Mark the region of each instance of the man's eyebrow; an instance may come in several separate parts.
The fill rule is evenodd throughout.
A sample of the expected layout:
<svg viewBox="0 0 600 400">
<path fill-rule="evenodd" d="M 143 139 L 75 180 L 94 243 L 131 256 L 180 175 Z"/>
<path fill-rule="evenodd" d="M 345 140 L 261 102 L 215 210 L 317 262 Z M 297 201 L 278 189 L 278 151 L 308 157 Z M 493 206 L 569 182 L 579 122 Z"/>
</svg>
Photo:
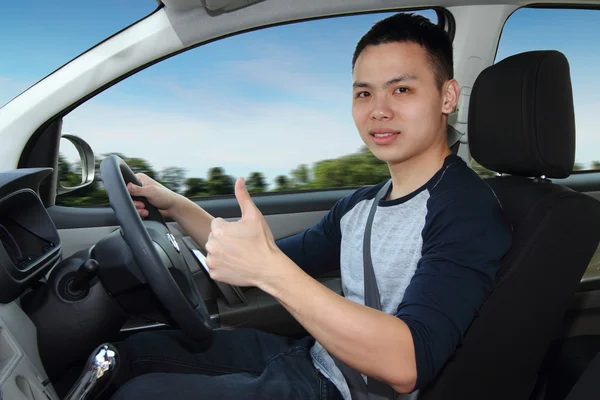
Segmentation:
<svg viewBox="0 0 600 400">
<path fill-rule="evenodd" d="M 387 81 L 384 85 L 386 87 L 399 83 L 404 81 L 417 80 L 417 77 L 413 75 L 407 73 L 402 75 L 401 75 L 391 79 Z M 353 88 L 370 88 L 373 86 L 372 85 L 366 82 L 359 81 L 355 81 L 353 84 Z"/>
<path fill-rule="evenodd" d="M 371 85 L 365 82 L 357 81 L 356 80 L 353 84 L 353 88 L 370 88 L 371 86 Z"/>
<path fill-rule="evenodd" d="M 401 75 L 391 79 L 386 82 L 385 85 L 386 87 L 394 84 L 399 83 L 404 81 L 417 80 L 416 76 L 407 73 L 402 75 Z"/>
</svg>

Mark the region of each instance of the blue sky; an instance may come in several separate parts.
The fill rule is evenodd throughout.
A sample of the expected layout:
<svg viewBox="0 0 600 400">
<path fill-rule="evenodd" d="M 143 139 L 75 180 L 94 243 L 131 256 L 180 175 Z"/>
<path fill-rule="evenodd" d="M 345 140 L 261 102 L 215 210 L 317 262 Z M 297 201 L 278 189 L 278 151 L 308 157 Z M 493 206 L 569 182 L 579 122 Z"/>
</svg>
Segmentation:
<svg viewBox="0 0 600 400">
<path fill-rule="evenodd" d="M 350 59 L 356 42 L 373 23 L 389 14 L 371 14 L 294 24 L 252 32 L 211 43 L 166 60 L 131 77 L 85 103 L 65 118 L 64 130 L 86 139 L 97 153 L 114 151 L 147 159 L 158 169 L 175 165 L 185 168 L 188 176 L 204 176 L 210 166 L 224 166 L 228 173 L 238 176 L 254 171 L 263 171 L 271 181 L 277 175 L 286 173 L 301 163 L 311 164 L 319 160 L 338 156 L 357 150 L 361 144 L 350 115 Z M 5 4 L 0 20 L 0 53 L 7 55 L 0 63 L 0 105 L 4 103 L 46 75 L 91 46 L 153 11 L 157 6 L 153 0 L 109 0 L 101 2 L 27 0 Z M 596 114 L 599 106 L 600 79 L 594 72 L 600 64 L 600 41 L 597 30 L 600 25 L 600 11 L 524 9 L 516 12 L 506 24 L 498 51 L 498 59 L 523 51 L 553 47 L 564 52 L 571 62 L 578 124 L 578 161 L 584 163 L 600 158 L 600 140 L 595 138 Z M 251 146 L 250 138 L 260 146 Z"/>
<path fill-rule="evenodd" d="M 505 26 L 497 53 L 497 61 L 507 56 L 531 50 L 555 49 L 564 53 L 570 64 L 575 110 L 577 143 L 576 148 L 576 161 L 586 167 L 589 162 L 600 159 L 600 134 L 598 114 L 600 107 L 600 76 L 598 70 L 600 63 L 600 10 L 536 9 L 520 9 L 509 18 Z"/>
<path fill-rule="evenodd" d="M 3 4 L 0 19 L 0 51 L 5 55 L 0 63 L 0 76 L 8 76 L 20 82 L 32 84 L 54 70 L 100 41 L 152 12 L 158 5 L 152 0 L 119 0 L 97 1 L 63 0 L 55 1 L 33 0 L 23 0 Z"/>
</svg>

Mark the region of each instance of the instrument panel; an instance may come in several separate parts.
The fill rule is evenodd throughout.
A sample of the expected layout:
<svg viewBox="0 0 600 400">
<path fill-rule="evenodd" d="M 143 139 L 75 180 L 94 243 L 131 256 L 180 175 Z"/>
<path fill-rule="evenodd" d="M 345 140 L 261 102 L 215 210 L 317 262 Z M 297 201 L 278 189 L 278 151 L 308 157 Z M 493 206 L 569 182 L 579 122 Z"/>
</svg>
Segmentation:
<svg viewBox="0 0 600 400">
<path fill-rule="evenodd" d="M 1 172 L 0 177 L 0 303 L 9 303 L 19 297 L 29 284 L 38 280 L 61 258 L 61 239 L 38 194 L 39 184 L 52 173 L 52 169 L 46 168 L 32 168 Z"/>
</svg>

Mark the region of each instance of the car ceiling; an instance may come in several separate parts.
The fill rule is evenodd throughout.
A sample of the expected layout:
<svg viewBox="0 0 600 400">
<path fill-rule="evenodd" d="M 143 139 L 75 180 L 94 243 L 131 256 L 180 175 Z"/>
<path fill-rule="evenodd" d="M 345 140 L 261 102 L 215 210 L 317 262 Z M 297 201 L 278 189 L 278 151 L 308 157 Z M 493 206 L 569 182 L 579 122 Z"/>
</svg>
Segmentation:
<svg viewBox="0 0 600 400">
<path fill-rule="evenodd" d="M 183 11 L 198 8 L 208 8 L 214 10 L 221 8 L 227 8 L 227 4 L 234 5 L 242 3 L 247 4 L 246 9 L 252 9 L 256 12 L 271 14 L 280 10 L 288 10 L 291 15 L 295 15 L 299 18 L 307 18 L 360 12 L 379 11 L 398 8 L 423 7 L 439 6 L 446 7 L 477 5 L 511 5 L 522 6 L 530 4 L 578 4 L 582 5 L 591 4 L 600 4 L 600 0 L 548 0 L 542 1 L 520 0 L 508 0 L 504 1 L 492 0 L 439 0 L 434 3 L 417 0 L 289 0 L 163 0 L 159 2 L 169 9 Z"/>
<path fill-rule="evenodd" d="M 491 0 L 439 0 L 434 3 L 423 2 L 422 0 L 270 0 L 203 0 L 161 0 L 171 24 L 185 47 L 201 42 L 236 32 L 293 21 L 338 15 L 391 10 L 403 8 L 415 8 L 436 6 L 445 8 L 475 5 L 502 5 L 518 7 L 533 4 L 531 0 L 509 0 L 505 1 Z M 600 5 L 600 0 L 550 0 L 543 3 L 548 5 L 557 4 Z M 226 13 L 221 10 L 241 3 L 245 4 L 253 2 L 249 5 Z"/>
</svg>

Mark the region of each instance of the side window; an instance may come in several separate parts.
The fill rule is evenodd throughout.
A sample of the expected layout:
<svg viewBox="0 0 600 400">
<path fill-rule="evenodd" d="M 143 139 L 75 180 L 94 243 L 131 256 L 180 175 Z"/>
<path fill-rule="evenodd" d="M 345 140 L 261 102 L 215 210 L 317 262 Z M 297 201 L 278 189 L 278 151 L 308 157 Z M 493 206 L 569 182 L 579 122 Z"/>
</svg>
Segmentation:
<svg viewBox="0 0 600 400">
<path fill-rule="evenodd" d="M 600 134 L 597 127 L 597 113 L 600 106 L 600 77 L 597 73 L 597 66 L 600 61 L 600 36 L 597 31 L 600 24 L 600 10 L 588 9 L 579 9 L 523 8 L 518 10 L 509 17 L 504 27 L 499 44 L 495 62 L 499 62 L 506 57 L 523 52 L 537 50 L 557 50 L 563 53 L 569 61 L 573 91 L 576 125 L 576 161 L 574 172 L 600 170 Z M 495 174 L 482 167 L 473 160 L 473 168 L 482 175 Z"/>
<path fill-rule="evenodd" d="M 348 187 L 377 183 L 389 176 L 387 166 L 372 155 L 363 144 L 351 118 L 351 59 L 356 43 L 373 24 L 392 14 L 378 13 L 316 20 L 267 28 L 222 39 L 179 54 L 133 75 L 80 106 L 64 118 L 63 131 L 86 139 L 98 157 L 97 166 L 106 155 L 118 154 L 137 172 L 145 172 L 170 188 L 191 198 L 232 194 L 235 178 L 244 176 L 250 191 L 256 193 Z M 107 204 L 100 178 L 93 186 L 57 197 L 57 204 L 79 206 Z M 67 157 L 61 157 L 61 170 L 65 175 L 73 167 Z M 437 23 L 437 15 L 432 9 L 417 12 Z"/>
</svg>

